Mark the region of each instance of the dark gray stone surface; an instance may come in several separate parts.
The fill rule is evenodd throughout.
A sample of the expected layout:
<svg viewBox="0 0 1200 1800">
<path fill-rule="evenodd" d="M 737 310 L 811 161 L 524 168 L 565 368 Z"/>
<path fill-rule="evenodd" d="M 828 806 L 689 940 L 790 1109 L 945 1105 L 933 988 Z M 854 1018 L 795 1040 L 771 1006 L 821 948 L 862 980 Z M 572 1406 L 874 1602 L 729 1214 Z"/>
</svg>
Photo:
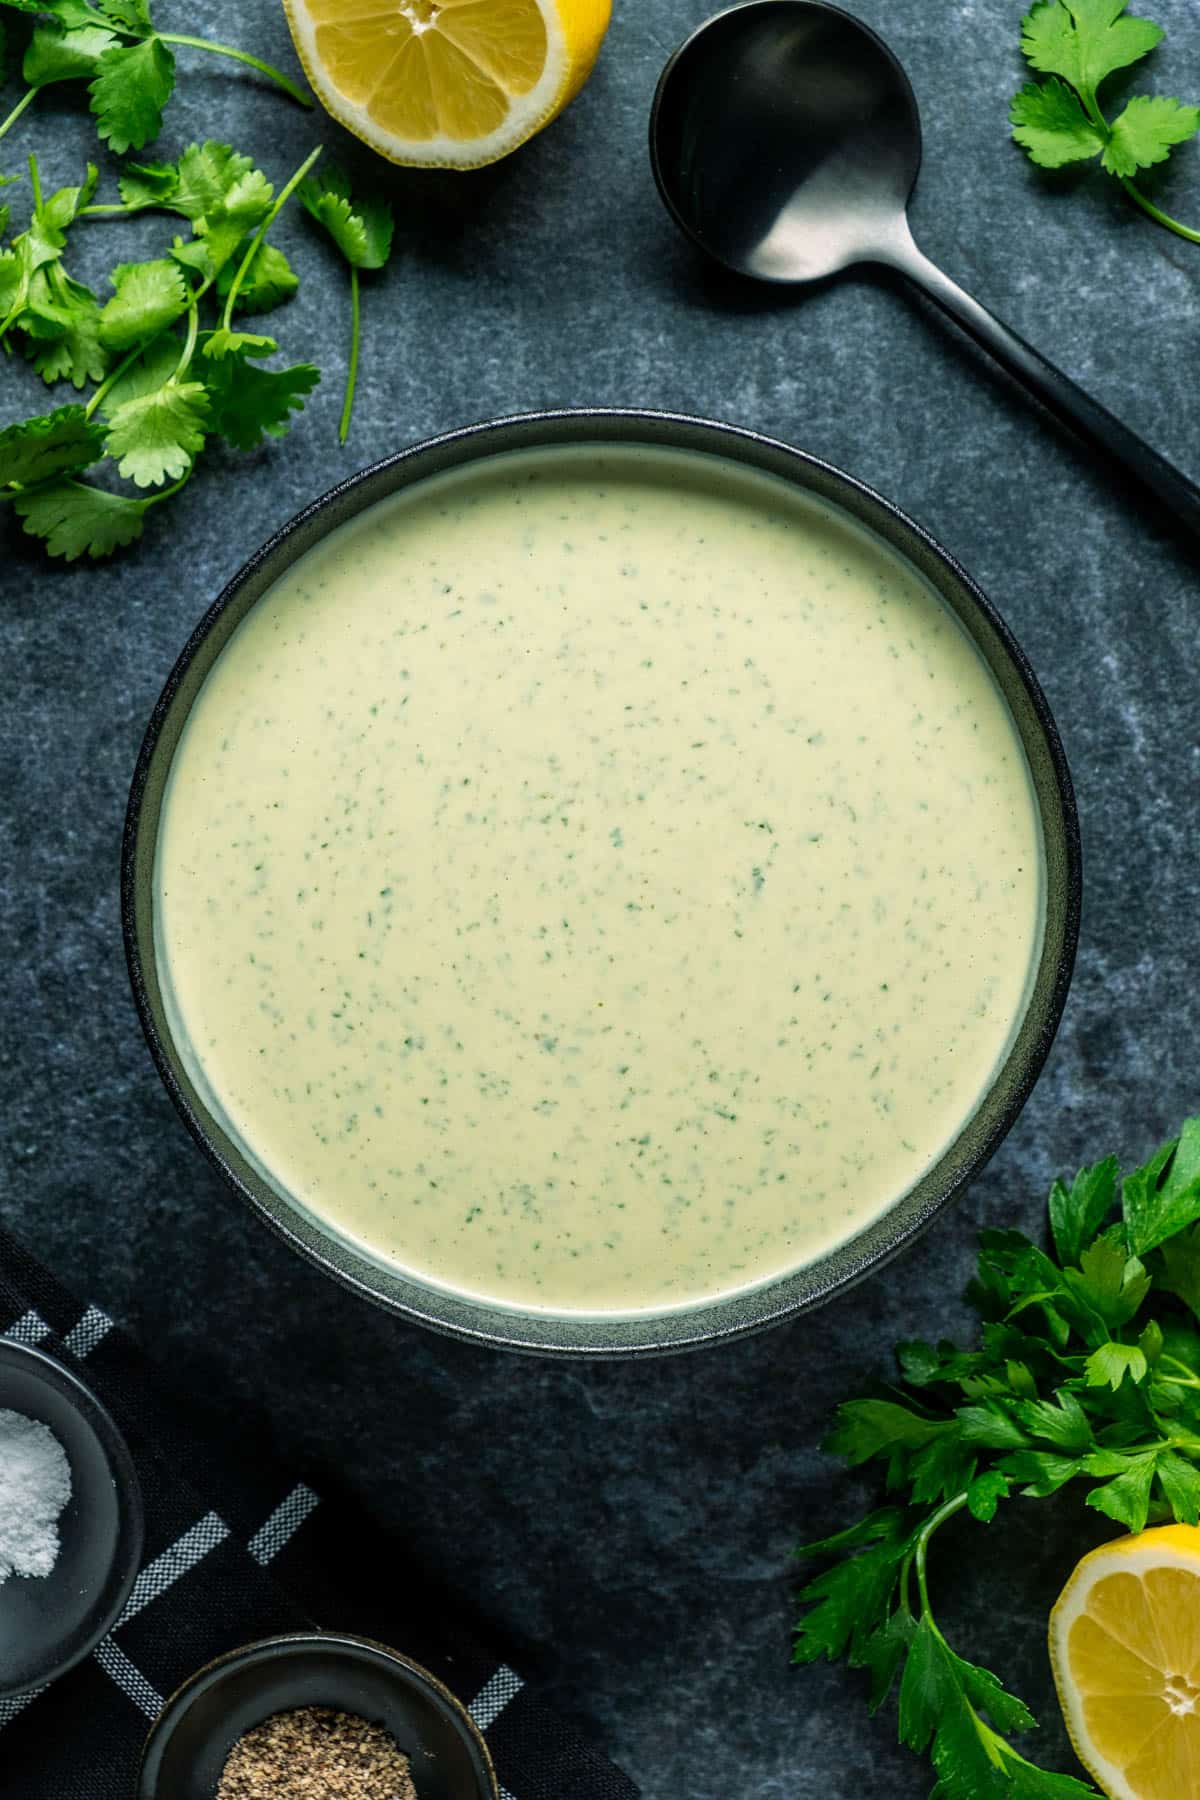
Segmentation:
<svg viewBox="0 0 1200 1800">
<path fill-rule="evenodd" d="M 643 145 L 649 99 L 664 56 L 707 9 L 705 0 L 621 0 L 597 75 L 568 115 L 516 158 L 476 177 L 382 175 L 398 206 L 397 256 L 366 297 L 366 359 L 350 448 L 335 443 L 347 315 L 341 271 L 298 216 L 280 226 L 304 288 L 278 327 L 289 355 L 319 361 L 327 380 L 287 441 L 242 460 L 216 455 L 136 550 L 108 566 L 61 568 L 2 524 L 0 916 L 7 986 L 0 1026 L 0 1215 L 72 1283 L 129 1324 L 181 1406 L 201 1406 L 253 1456 L 260 1441 L 357 1497 L 486 1622 L 640 1781 L 648 1800 L 850 1800 L 866 1792 L 916 1800 L 931 1784 L 884 1719 L 869 1723 L 858 1678 L 788 1668 L 793 1541 L 835 1525 L 862 1495 L 816 1448 L 831 1405 L 884 1372 L 896 1337 L 954 1332 L 977 1224 L 1013 1220 L 1035 1229 L 1049 1176 L 1112 1147 L 1134 1158 L 1196 1106 L 1197 694 L 1200 666 L 1194 550 L 1062 437 L 934 313 L 888 281 L 864 275 L 804 298 L 751 290 L 702 271 L 658 206 Z M 587 401 L 681 407 L 776 432 L 872 481 L 934 531 L 991 592 L 1033 657 L 1060 722 L 1078 783 L 1088 866 L 1079 970 L 1057 1049 L 1023 1118 L 972 1194 L 901 1263 L 811 1319 L 721 1352 L 652 1366 L 567 1367 L 486 1355 L 409 1330 L 343 1296 L 269 1237 L 211 1175 L 176 1119 L 145 1054 L 128 993 L 117 926 L 116 861 L 128 776 L 157 690 L 193 621 L 249 552 L 296 509 L 347 471 L 433 430 L 507 411 Z M 1043 180 L 1007 142 L 1005 103 L 1018 78 L 1018 0 L 855 0 L 908 64 L 924 110 L 927 159 L 913 214 L 924 248 L 1182 465 L 1200 473 L 1194 379 L 1200 250 L 1156 230 L 1099 176 Z M 1067 1768 L 1042 1644 L 1047 1604 L 1094 1528 L 1066 1504 L 986 1537 L 964 1525 L 933 1574 L 946 1617 L 1044 1716 L 1043 1754 Z M 279 181 L 321 135 L 358 168 L 366 154 L 242 74 L 185 52 L 162 149 L 215 133 L 253 152 Z M 52 183 L 76 178 L 91 132 L 67 100 L 45 96 L 4 146 L 6 167 L 36 144 Z M 161 4 L 168 24 L 235 38 L 291 65 L 282 14 L 266 0 L 238 9 Z M 1200 32 L 1192 0 L 1156 0 L 1170 35 L 1152 78 L 1164 92 L 1200 93 Z M 86 226 L 89 273 L 168 240 L 168 223 Z M 1200 215 L 1200 151 L 1188 147 L 1158 188 L 1181 213 Z M 35 408 L 41 384 L 12 360 L 0 372 L 0 421 Z"/>
</svg>

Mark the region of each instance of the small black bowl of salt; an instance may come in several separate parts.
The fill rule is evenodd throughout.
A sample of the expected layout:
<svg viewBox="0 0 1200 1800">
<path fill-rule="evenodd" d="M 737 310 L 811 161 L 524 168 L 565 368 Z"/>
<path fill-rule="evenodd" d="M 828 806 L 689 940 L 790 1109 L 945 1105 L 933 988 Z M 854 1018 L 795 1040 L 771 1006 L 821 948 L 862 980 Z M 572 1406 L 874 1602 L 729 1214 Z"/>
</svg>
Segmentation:
<svg viewBox="0 0 1200 1800">
<path fill-rule="evenodd" d="M 117 1621 L 132 1588 L 141 1559 L 143 1524 L 141 1498 L 131 1458 L 117 1427 L 92 1391 L 64 1365 L 37 1348 L 0 1337 L 0 1697 L 13 1696 L 46 1685 L 87 1656 Z"/>
</svg>

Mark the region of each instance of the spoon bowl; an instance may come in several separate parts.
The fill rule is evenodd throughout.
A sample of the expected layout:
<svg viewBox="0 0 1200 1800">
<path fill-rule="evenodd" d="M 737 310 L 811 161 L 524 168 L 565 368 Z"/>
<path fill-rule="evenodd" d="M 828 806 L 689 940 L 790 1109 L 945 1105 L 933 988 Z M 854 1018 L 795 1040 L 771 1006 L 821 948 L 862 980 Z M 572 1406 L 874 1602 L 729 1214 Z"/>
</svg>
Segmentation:
<svg viewBox="0 0 1200 1800">
<path fill-rule="evenodd" d="M 831 6 L 752 0 L 715 17 L 689 37 L 668 63 L 658 84 L 651 124 L 651 163 L 664 201 L 683 230 L 713 258 L 738 273 L 773 282 L 802 283 L 824 279 L 881 250 L 905 211 L 921 161 L 921 130 L 915 95 L 901 66 L 879 36 L 851 16 Z"/>
</svg>

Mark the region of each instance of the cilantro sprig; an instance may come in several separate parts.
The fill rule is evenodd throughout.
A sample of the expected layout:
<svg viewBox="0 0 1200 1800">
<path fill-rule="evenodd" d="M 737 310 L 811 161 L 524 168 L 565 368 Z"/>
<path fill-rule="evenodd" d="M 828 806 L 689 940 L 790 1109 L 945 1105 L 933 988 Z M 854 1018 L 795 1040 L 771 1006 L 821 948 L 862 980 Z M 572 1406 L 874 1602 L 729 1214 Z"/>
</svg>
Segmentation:
<svg viewBox="0 0 1200 1800">
<path fill-rule="evenodd" d="M 276 217 L 322 153 L 315 149 L 278 193 L 253 163 L 224 144 L 191 145 L 175 163 L 132 169 L 125 177 L 133 187 L 120 204 L 94 202 L 97 175 L 91 166 L 83 184 L 43 197 L 36 157 L 28 159 L 34 206 L 29 224 L 0 255 L 0 344 L 20 343 L 47 384 L 69 379 L 76 388 L 97 383 L 86 404 L 70 404 L 12 425 L 0 433 L 0 498 L 10 501 L 26 532 L 43 540 L 52 556 L 104 556 L 140 537 L 148 511 L 180 491 L 212 437 L 242 451 L 284 433 L 320 377 L 310 363 L 277 370 L 260 366 L 278 348 L 274 337 L 236 328 L 239 308 L 264 313 L 287 299 L 297 283 L 285 257 L 266 237 Z M 139 209 L 147 201 L 186 218 L 192 235 L 176 235 L 165 255 L 112 269 L 112 296 L 104 303 L 65 270 L 68 232 L 86 217 Z M 133 494 L 82 477 L 111 473 L 133 485 Z M 220 304 L 214 320 L 204 322 L 201 308 L 210 294 Z"/>
<path fill-rule="evenodd" d="M 385 266 L 391 251 L 394 223 L 390 206 L 378 198 L 353 203 L 349 181 L 341 170 L 331 166 L 319 177 L 310 177 L 300 186 L 300 201 L 312 218 L 325 229 L 349 266 L 351 291 L 351 336 L 346 388 L 338 438 L 344 445 L 348 436 L 357 381 L 361 335 L 359 270 L 375 271 Z"/>
<path fill-rule="evenodd" d="M 1009 1740 L 1036 1724 L 1027 1708 L 988 1670 L 958 1657 L 941 1630 L 931 1602 L 928 1556 L 936 1533 L 957 1514 L 989 1527 L 1010 1501 L 1043 1498 L 1079 1482 L 1084 1504 L 1135 1533 L 1159 1518 L 1200 1524 L 1200 1116 L 1142 1166 L 1121 1177 L 1111 1156 L 1051 1188 L 1048 1207 L 1052 1252 L 1011 1230 L 981 1233 L 977 1274 L 967 1293 L 982 1318 L 978 1344 L 903 1342 L 896 1351 L 901 1380 L 877 1396 L 844 1403 L 826 1447 L 852 1467 L 882 1462 L 892 1501 L 842 1532 L 798 1552 L 829 1564 L 804 1588 L 793 1661 L 842 1658 L 870 1674 L 870 1710 L 878 1710 L 898 1681 L 900 1741 L 931 1758 L 937 1777 L 932 1800 L 1083 1800 L 1092 1787 L 1034 1765 Z"/>
<path fill-rule="evenodd" d="M 1046 79 L 1028 83 L 1014 96 L 1009 110 L 1013 137 L 1039 166 L 1051 169 L 1098 158 L 1104 171 L 1119 181 L 1130 199 L 1159 224 L 1193 242 L 1200 243 L 1200 233 L 1166 214 L 1143 193 L 1133 177 L 1166 160 L 1176 146 L 1200 133 L 1200 108 L 1166 96 L 1135 95 L 1111 121 L 1100 106 L 1099 91 L 1110 75 L 1141 62 L 1164 39 L 1164 30 L 1149 19 L 1128 15 L 1127 0 L 1038 0 L 1022 20 L 1022 50 L 1031 67 Z"/>
<path fill-rule="evenodd" d="M 233 59 L 264 75 L 303 106 L 312 107 L 312 97 L 275 66 L 238 47 L 186 34 L 157 30 L 147 0 L 68 0 L 0 0 L 0 6 L 34 20 L 21 68 L 27 91 L 0 125 L 0 140 L 17 122 L 44 87 L 63 81 L 86 80 L 99 135 L 117 153 L 140 148 L 159 134 L 164 109 L 175 86 L 175 48 L 190 48 Z"/>
</svg>

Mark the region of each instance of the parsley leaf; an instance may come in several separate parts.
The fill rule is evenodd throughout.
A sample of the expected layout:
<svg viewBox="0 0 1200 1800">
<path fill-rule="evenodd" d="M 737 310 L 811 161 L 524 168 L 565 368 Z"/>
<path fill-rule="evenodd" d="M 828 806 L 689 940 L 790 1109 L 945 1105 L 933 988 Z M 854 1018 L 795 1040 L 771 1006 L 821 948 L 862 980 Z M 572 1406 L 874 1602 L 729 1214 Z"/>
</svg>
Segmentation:
<svg viewBox="0 0 1200 1800">
<path fill-rule="evenodd" d="M 1200 1337 L 1193 1309 L 1200 1307 L 1200 1117 L 1122 1180 L 1115 1158 L 1108 1157 L 1051 1188 L 1046 1212 L 1056 1257 L 1012 1230 L 981 1232 L 977 1275 L 968 1293 L 982 1318 L 976 1345 L 908 1340 L 897 1348 L 900 1379 L 888 1396 L 846 1401 L 825 1447 L 856 1468 L 878 1460 L 893 1504 L 806 1551 L 830 1562 L 804 1590 L 794 1660 L 841 1657 L 870 1673 L 872 1710 L 899 1684 L 900 1732 L 911 1748 L 930 1757 L 937 1775 L 934 1800 L 1080 1800 L 1092 1791 L 1072 1777 L 1038 1768 L 1014 1748 L 1008 1736 L 1033 1726 L 1028 1711 L 989 1671 L 959 1658 L 937 1625 L 928 1593 L 927 1560 L 932 1538 L 956 1515 L 969 1530 L 995 1529 L 1002 1506 L 1047 1498 L 1078 1483 L 1085 1506 L 1135 1533 L 1154 1515 L 1200 1524 Z"/>
<path fill-rule="evenodd" d="M 1129 1246 L 1134 1255 L 1143 1255 L 1200 1220 L 1200 1118 L 1187 1121 L 1178 1140 L 1161 1148 L 1147 1164 L 1126 1176 L 1121 1193 Z"/>
<path fill-rule="evenodd" d="M 1083 1251 L 1098 1234 L 1115 1203 L 1119 1169 L 1116 1157 L 1108 1157 L 1093 1167 L 1080 1170 L 1068 1190 L 1060 1179 L 1053 1182 L 1048 1203 L 1051 1227 L 1058 1256 L 1064 1264 L 1077 1265 Z"/>
<path fill-rule="evenodd" d="M 1052 169 L 1098 157 L 1104 170 L 1119 180 L 1130 198 L 1158 222 L 1191 241 L 1200 242 L 1200 234 L 1174 220 L 1148 201 L 1132 179 L 1140 170 L 1165 161 L 1175 147 L 1200 133 L 1200 108 L 1166 96 L 1135 96 L 1111 124 L 1100 107 L 1099 90 L 1109 76 L 1142 60 L 1163 40 L 1164 32 L 1155 22 L 1127 14 L 1126 0 L 1037 0 L 1022 22 L 1021 49 L 1033 69 L 1048 79 L 1023 86 L 1009 105 L 1012 135 L 1037 165 Z"/>
</svg>

